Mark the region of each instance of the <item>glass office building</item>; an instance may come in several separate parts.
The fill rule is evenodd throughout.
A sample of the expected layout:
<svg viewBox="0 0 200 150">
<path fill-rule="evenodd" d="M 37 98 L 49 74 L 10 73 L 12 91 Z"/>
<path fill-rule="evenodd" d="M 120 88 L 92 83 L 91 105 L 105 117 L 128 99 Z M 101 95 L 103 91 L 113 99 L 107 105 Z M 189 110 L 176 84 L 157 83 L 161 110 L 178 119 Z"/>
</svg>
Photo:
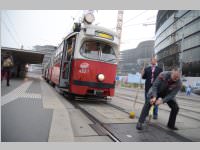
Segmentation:
<svg viewBox="0 0 200 150">
<path fill-rule="evenodd" d="M 199 77 L 200 75 L 200 10 L 160 10 L 157 15 L 156 28 L 155 50 L 158 60 L 158 64 L 166 70 L 170 70 L 174 66 L 182 68 L 182 72 L 184 76 Z"/>
</svg>

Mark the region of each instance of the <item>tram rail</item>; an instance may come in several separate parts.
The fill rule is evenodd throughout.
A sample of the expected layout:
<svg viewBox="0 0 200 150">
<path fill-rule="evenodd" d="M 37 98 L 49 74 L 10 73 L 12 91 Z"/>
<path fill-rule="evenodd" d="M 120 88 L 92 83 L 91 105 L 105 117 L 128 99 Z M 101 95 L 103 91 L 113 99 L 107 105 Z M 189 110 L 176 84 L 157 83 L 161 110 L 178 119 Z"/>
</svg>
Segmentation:
<svg viewBox="0 0 200 150">
<path fill-rule="evenodd" d="M 95 129 L 95 130 L 97 133 L 102 132 L 100 133 L 107 136 L 112 140 L 114 141 L 112 142 L 120 142 L 120 140 L 115 136 L 107 129 L 104 127 L 104 123 L 103 123 L 96 117 L 90 113 L 85 109 L 82 106 L 81 108 L 80 100 L 81 100 L 83 99 L 79 99 L 77 100 L 70 100 L 71 104 L 73 104 L 75 108 L 79 109 L 85 116 L 93 122 L 96 128 Z M 93 101 L 91 100 L 84 100 L 84 103 Z"/>
<path fill-rule="evenodd" d="M 180 112 L 179 111 L 179 115 L 192 119 L 199 121 L 200 121 L 199 117 L 195 117 L 190 115 L 187 115 L 187 112 L 188 112 L 192 113 L 190 112 L 195 113 L 199 115 L 199 112 L 194 111 L 189 109 L 187 109 L 180 107 L 181 110 L 186 112 L 186 113 Z M 133 99 L 122 96 L 116 95 L 116 97 L 123 98 L 123 99 L 128 101 L 133 102 Z M 171 112 L 169 110 L 162 107 L 159 107 L 159 109 L 169 112 Z M 144 101 L 140 100 L 137 100 L 136 104 L 137 103 L 144 104 Z"/>
</svg>

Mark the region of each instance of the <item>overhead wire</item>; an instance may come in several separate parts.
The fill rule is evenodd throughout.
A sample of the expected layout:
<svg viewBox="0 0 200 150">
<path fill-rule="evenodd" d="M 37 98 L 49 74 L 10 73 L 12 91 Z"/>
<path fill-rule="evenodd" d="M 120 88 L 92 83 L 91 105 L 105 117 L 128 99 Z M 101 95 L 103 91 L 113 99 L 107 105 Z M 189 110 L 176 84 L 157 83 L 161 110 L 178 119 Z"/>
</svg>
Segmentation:
<svg viewBox="0 0 200 150">
<path fill-rule="evenodd" d="M 126 23 L 131 21 L 135 19 L 148 11 L 149 10 L 146 10 L 144 11 L 130 19 L 124 22 L 123 25 L 126 24 Z"/>
<path fill-rule="evenodd" d="M 128 39 L 122 42 L 122 44 L 125 44 L 135 40 L 138 41 L 136 40 L 147 39 L 152 40 L 156 37 L 152 36 L 154 37 L 143 37 L 135 39 Z"/>
<path fill-rule="evenodd" d="M 156 23 L 154 22 L 142 22 L 144 23 L 133 24 L 125 26 L 122 27 L 124 28 L 133 26 L 140 25 L 151 24 L 152 25 Z"/>
<path fill-rule="evenodd" d="M 20 45 L 16 39 L 13 35 L 11 31 L 5 21 L 2 19 L 2 21 L 4 24 L 8 32 L 11 37 L 20 48 Z"/>
<path fill-rule="evenodd" d="M 14 31 L 16 36 L 20 43 L 21 45 L 23 43 L 14 25 L 9 16 L 7 12 L 5 10 L 5 15 L 6 15 L 12 27 L 13 31 Z"/>
<path fill-rule="evenodd" d="M 135 24 L 129 25 L 124 26 L 124 24 L 126 24 L 131 21 L 142 15 L 148 11 L 149 10 L 146 10 L 144 11 L 139 14 L 128 20 L 123 23 L 123 28 L 134 26 L 138 25 L 142 25 L 143 23 L 144 27 L 146 23 L 147 25 L 150 24 L 148 25 L 152 24 L 151 25 L 155 24 L 155 22 L 147 22 Z M 154 37 L 147 37 L 136 39 L 129 39 L 125 41 L 122 42 L 122 44 L 124 44 L 128 42 L 126 41 L 136 40 L 145 39 L 143 38 L 148 39 L 153 39 L 156 37 L 152 36 Z M 153 16 L 150 17 L 146 20 L 150 20 L 148 19 L 153 18 Z"/>
</svg>

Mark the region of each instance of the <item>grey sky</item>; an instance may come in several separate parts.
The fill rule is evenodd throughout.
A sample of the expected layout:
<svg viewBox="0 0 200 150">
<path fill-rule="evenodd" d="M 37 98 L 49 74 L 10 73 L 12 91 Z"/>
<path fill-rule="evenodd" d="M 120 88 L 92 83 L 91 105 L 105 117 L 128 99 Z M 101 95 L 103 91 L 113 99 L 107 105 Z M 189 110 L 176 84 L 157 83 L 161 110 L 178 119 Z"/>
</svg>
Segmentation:
<svg viewBox="0 0 200 150">
<path fill-rule="evenodd" d="M 5 11 L 2 11 L 2 19 L 1 32 L 2 46 L 14 47 L 19 48 L 23 44 L 25 49 L 32 49 L 32 46 L 37 45 L 58 45 L 62 40 L 70 31 L 72 27 L 73 23 L 73 17 L 77 22 L 82 15 L 83 11 L 81 10 L 9 10 Z M 139 43 L 145 40 L 150 40 L 154 39 L 155 29 L 155 25 L 144 26 L 143 23 L 148 23 L 150 24 L 155 23 L 156 20 L 157 10 L 124 10 L 124 21 L 122 33 L 121 50 L 132 48 L 136 47 Z M 117 22 L 117 10 L 98 10 L 98 12 L 95 12 L 95 20 L 94 24 L 96 24 L 115 30 Z"/>
</svg>

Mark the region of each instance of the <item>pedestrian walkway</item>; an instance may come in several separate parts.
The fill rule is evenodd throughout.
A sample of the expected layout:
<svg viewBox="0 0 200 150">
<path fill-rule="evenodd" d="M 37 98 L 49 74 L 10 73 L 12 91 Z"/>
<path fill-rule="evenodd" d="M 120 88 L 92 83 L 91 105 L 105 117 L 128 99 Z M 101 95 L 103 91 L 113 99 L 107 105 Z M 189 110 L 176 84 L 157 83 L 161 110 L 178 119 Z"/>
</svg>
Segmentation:
<svg viewBox="0 0 200 150">
<path fill-rule="evenodd" d="M 27 78 L 23 79 L 11 79 L 10 85 L 8 88 L 3 82 L 1 85 L 1 108 L 2 112 L 1 123 L 2 130 L 1 131 L 1 138 L 2 142 L 42 142 L 53 141 L 51 142 L 60 141 L 73 141 L 73 133 L 68 112 L 65 105 L 60 102 L 57 93 L 43 81 L 40 75 L 34 74 L 29 74 Z"/>
<path fill-rule="evenodd" d="M 11 80 L 9 87 L 5 87 L 3 82 L 1 86 L 2 91 L 1 104 L 1 131 L 1 139 L 3 143 L 7 141 L 12 142 L 43 142 L 48 141 L 48 135 L 51 123 L 53 111 L 49 109 L 42 109 L 42 95 L 41 90 L 34 90 L 40 88 L 39 83 L 40 83 L 39 79 L 34 78 L 26 78 L 22 80 Z M 38 83 L 37 85 L 34 83 Z"/>
</svg>

